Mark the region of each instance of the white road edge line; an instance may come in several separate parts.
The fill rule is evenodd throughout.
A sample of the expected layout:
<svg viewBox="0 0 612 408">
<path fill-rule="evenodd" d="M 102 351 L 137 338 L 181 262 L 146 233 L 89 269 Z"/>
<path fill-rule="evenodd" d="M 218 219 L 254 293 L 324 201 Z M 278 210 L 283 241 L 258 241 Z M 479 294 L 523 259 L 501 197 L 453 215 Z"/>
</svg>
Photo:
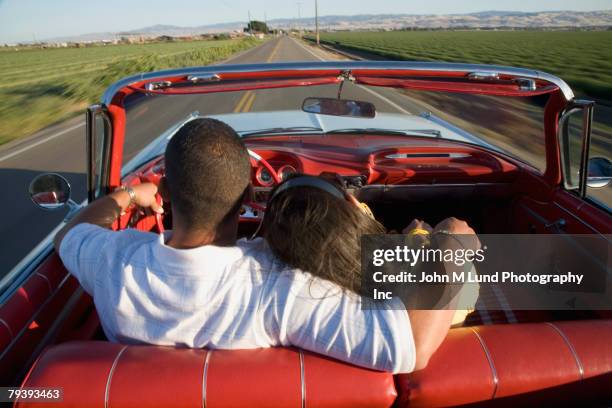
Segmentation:
<svg viewBox="0 0 612 408">
<path fill-rule="evenodd" d="M 366 91 L 382 100 L 388 104 L 401 112 L 409 115 L 413 114 L 388 98 L 373 90 L 366 87 L 362 85 L 356 85 L 360 88 Z M 318 55 L 308 48 L 298 40 L 292 38 L 297 44 L 320 61 L 325 61 L 325 59 Z"/>
<path fill-rule="evenodd" d="M 358 85 L 359 88 L 370 93 L 384 101 L 388 104 L 401 112 L 409 115 L 413 115 L 413 114 L 388 98 L 373 90 L 366 87 L 362 85 Z"/>
<path fill-rule="evenodd" d="M 85 125 L 85 121 L 80 123 L 72 126 L 68 128 L 37 141 L 27 146 L 23 147 L 8 154 L 4 156 L 0 157 L 0 162 L 11 158 L 25 151 L 54 139 L 67 133 L 80 127 Z"/>
</svg>

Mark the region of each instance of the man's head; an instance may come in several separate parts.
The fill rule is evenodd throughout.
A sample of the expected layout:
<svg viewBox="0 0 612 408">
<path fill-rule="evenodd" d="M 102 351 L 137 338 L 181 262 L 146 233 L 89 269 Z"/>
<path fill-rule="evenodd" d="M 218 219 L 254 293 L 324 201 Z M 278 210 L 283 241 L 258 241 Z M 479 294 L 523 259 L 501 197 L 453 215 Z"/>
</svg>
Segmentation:
<svg viewBox="0 0 612 408">
<path fill-rule="evenodd" d="M 175 134 L 166 147 L 165 159 L 167 186 L 174 214 L 175 222 L 179 220 L 183 226 L 191 230 L 214 231 L 223 223 L 238 212 L 251 178 L 251 167 L 247 149 L 235 131 L 225 123 L 214 119 L 196 119 L 187 123 Z"/>
</svg>

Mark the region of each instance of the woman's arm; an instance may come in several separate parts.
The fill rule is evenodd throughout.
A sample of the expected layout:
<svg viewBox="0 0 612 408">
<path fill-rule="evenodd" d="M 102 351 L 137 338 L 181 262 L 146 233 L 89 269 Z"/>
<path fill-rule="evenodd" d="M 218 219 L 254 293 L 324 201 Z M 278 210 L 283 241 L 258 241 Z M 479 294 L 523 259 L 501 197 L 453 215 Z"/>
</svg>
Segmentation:
<svg viewBox="0 0 612 408">
<path fill-rule="evenodd" d="M 439 347 L 445 338 L 449 330 L 456 311 L 453 304 L 449 304 L 445 310 L 409 310 L 408 313 L 412 329 L 416 352 L 415 370 L 419 370 L 426 367 L 430 358 Z M 479 247 L 480 244 L 473 229 L 464 221 L 452 217 L 442 221 L 433 229 L 433 233 L 443 231 L 447 234 L 460 235 L 474 235 L 474 245 Z M 460 242 L 449 236 L 438 239 L 438 246 L 452 249 L 457 247 Z M 414 228 L 421 228 L 431 231 L 431 227 L 419 220 L 415 220 L 403 233 L 410 233 L 407 230 Z M 447 269 L 452 269 L 453 265 L 448 265 Z"/>
</svg>

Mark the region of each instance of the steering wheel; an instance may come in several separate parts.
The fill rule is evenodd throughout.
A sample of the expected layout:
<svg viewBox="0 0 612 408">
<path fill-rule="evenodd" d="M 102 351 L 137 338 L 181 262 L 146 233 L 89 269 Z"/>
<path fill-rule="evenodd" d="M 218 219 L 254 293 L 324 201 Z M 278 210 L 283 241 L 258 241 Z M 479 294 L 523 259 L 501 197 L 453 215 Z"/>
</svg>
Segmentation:
<svg viewBox="0 0 612 408">
<path fill-rule="evenodd" d="M 271 176 L 273 181 L 273 185 L 277 185 L 281 183 L 281 180 L 279 175 L 269 163 L 268 161 L 252 150 L 248 149 L 249 156 L 253 162 L 261 164 L 269 173 Z M 250 201 L 245 203 L 245 205 L 259 211 L 264 212 L 266 208 L 265 206 L 255 202 Z"/>
<path fill-rule="evenodd" d="M 261 164 L 269 173 L 273 180 L 274 185 L 280 184 L 281 180 L 278 174 L 270 164 L 268 161 L 252 150 L 248 149 L 248 152 L 251 160 L 257 164 Z M 163 174 L 154 171 L 150 171 L 140 176 L 142 182 L 152 182 L 158 185 Z M 165 231 L 163 223 L 163 215 L 156 213 L 154 214 L 156 227 L 161 234 Z M 253 209 L 261 212 L 265 212 L 266 206 L 252 201 L 249 201 L 244 204 Z M 158 204 L 162 204 L 162 199 L 159 193 L 156 196 Z"/>
<path fill-rule="evenodd" d="M 248 149 L 249 157 L 250 155 L 251 159 L 257 163 L 260 163 L 267 169 L 271 176 L 275 185 L 276 185 L 280 184 L 281 180 L 278 174 L 270 164 L 258 154 L 252 150 Z"/>
</svg>

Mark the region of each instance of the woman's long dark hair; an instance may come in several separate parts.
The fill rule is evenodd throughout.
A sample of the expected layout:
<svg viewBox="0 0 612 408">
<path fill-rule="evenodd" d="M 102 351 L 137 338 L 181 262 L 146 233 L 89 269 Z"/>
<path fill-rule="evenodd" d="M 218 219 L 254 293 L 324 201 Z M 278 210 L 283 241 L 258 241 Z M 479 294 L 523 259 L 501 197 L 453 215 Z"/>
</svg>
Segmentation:
<svg viewBox="0 0 612 408">
<path fill-rule="evenodd" d="M 290 266 L 309 272 L 315 276 L 332 282 L 347 290 L 360 294 L 361 286 L 361 261 L 360 244 L 362 234 L 381 234 L 386 232 L 384 227 L 373 218 L 367 215 L 353 203 L 335 196 L 318 188 L 306 186 L 288 188 L 274 197 L 268 205 L 263 223 L 263 234 L 275 255 Z"/>
</svg>

